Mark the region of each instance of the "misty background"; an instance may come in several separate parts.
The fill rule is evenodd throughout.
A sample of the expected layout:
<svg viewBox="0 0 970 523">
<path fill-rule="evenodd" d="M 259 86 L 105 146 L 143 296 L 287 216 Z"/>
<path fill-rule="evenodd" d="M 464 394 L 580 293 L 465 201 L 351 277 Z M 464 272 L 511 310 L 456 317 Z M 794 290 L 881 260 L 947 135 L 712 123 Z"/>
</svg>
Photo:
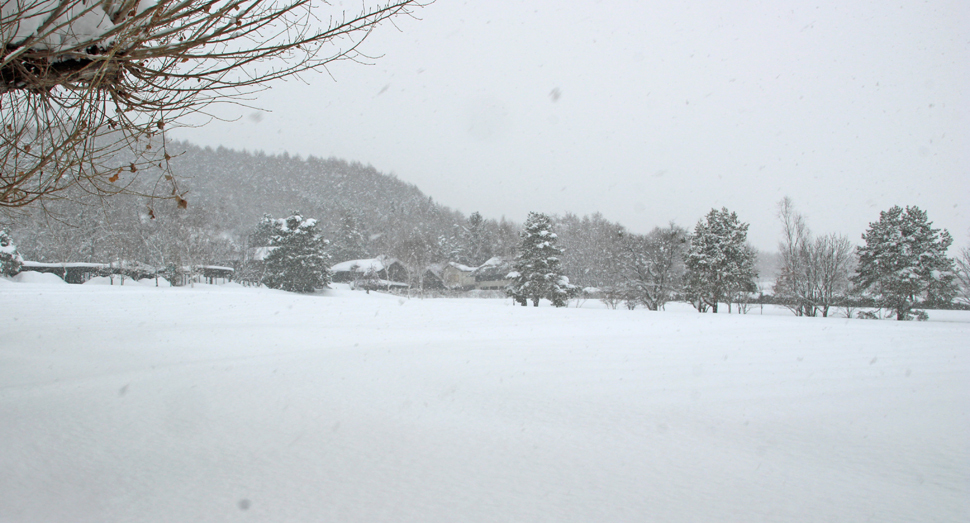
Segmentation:
<svg viewBox="0 0 970 523">
<path fill-rule="evenodd" d="M 672 220 L 689 228 L 711 208 L 726 206 L 751 225 L 748 238 L 758 249 L 775 250 L 779 237 L 776 202 L 790 194 L 815 233 L 840 232 L 857 243 L 866 226 L 892 205 L 918 205 L 937 226 L 951 230 L 956 248 L 968 245 L 970 218 L 965 208 L 969 193 L 970 7 L 957 2 L 685 2 L 676 4 L 613 2 L 566 4 L 560 2 L 499 0 L 486 3 L 440 0 L 417 12 L 420 19 L 402 19 L 381 27 L 366 41 L 362 51 L 375 57 L 371 64 L 339 63 L 326 73 L 274 85 L 245 107 L 226 105 L 215 108 L 219 120 L 172 134 L 197 145 L 361 162 L 416 186 L 441 203 L 465 213 L 479 211 L 487 218 L 521 221 L 529 211 L 602 215 L 641 234 Z M 357 9 L 354 2 L 334 2 L 337 8 Z"/>
</svg>

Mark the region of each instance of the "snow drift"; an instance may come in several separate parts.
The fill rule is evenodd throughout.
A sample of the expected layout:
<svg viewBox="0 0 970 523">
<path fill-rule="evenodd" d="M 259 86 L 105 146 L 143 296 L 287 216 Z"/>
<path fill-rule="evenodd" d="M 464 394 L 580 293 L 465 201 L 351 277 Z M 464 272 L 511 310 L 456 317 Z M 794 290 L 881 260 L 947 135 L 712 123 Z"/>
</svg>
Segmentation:
<svg viewBox="0 0 970 523">
<path fill-rule="evenodd" d="M 314 296 L 232 287 L 79 286 L 8 283 L 0 293 L 0 521 L 686 521 L 964 521 L 970 518 L 970 357 L 967 350 L 970 322 L 905 322 L 514 306 L 507 300 L 420 300 L 340 290 Z"/>
</svg>

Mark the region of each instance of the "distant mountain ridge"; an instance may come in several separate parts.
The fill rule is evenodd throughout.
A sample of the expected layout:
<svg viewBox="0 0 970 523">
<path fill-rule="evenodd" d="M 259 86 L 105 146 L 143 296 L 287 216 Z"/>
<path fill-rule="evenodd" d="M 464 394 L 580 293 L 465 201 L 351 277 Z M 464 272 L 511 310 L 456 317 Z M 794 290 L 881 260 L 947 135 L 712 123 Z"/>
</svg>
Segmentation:
<svg viewBox="0 0 970 523">
<path fill-rule="evenodd" d="M 190 204 L 216 210 L 237 225 L 234 229 L 237 234 L 242 234 L 255 225 L 263 214 L 283 216 L 296 210 L 321 222 L 321 230 L 333 233 L 339 230 L 343 221 L 350 216 L 365 229 L 366 237 L 374 242 L 371 250 L 384 251 L 391 247 L 385 236 L 407 233 L 416 228 L 433 235 L 450 234 L 455 224 L 465 222 L 464 215 L 436 203 L 415 186 L 378 171 L 373 166 L 332 158 L 327 159 L 248 152 L 223 148 L 202 148 L 186 142 L 175 142 L 169 148 L 185 151 L 172 160 L 173 170 L 183 181 Z"/>
</svg>

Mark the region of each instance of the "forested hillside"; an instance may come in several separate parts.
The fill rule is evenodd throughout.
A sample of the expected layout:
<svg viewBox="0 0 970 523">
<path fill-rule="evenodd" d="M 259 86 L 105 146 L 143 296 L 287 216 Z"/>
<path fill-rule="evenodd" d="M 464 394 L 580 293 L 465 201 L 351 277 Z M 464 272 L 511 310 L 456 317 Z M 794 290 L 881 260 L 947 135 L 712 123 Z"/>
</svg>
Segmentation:
<svg viewBox="0 0 970 523">
<path fill-rule="evenodd" d="M 35 261 L 76 262 L 128 260 L 155 265 L 200 263 L 235 266 L 246 257 L 252 231 L 264 214 L 279 217 L 296 211 L 317 220 L 330 245 L 333 261 L 380 255 L 423 262 L 452 261 L 476 265 L 495 255 L 511 256 L 518 242 L 518 226 L 506 220 L 484 219 L 475 212 L 470 218 L 436 202 L 416 187 L 362 164 L 335 159 L 306 158 L 197 147 L 186 143 L 173 143 L 168 148 L 185 152 L 172 158 L 172 167 L 186 193 L 187 208 L 179 209 L 175 202 L 130 194 L 102 199 L 77 191 L 63 194 L 63 198 L 32 209 L 30 213 L 13 216 L 10 225 L 22 257 Z M 150 194 L 157 179 L 144 173 L 129 188 L 130 192 Z"/>
<path fill-rule="evenodd" d="M 520 225 L 511 220 L 487 218 L 475 212 L 468 216 L 438 203 L 418 188 L 366 165 L 335 159 L 310 158 L 198 147 L 188 143 L 169 143 L 170 151 L 184 151 L 170 161 L 188 205 L 183 210 L 173 201 L 132 194 L 100 199 L 76 190 L 14 219 L 10 231 L 23 258 L 39 262 L 87 262 L 139 264 L 154 268 L 216 265 L 240 268 L 253 256 L 254 248 L 267 245 L 255 230 L 263 215 L 280 218 L 295 212 L 317 221 L 317 228 L 329 242 L 327 250 L 331 263 L 383 255 L 395 258 L 418 273 L 431 264 L 453 262 L 474 267 L 497 255 L 511 262 L 519 245 Z M 641 289 L 635 301 L 655 309 L 663 304 L 653 295 L 667 296 L 676 289 L 683 269 L 679 261 L 688 230 L 673 224 L 645 235 L 636 235 L 598 213 L 583 217 L 569 213 L 549 216 L 561 243 L 563 273 L 574 285 L 616 290 L 616 300 L 629 298 L 631 285 Z M 129 188 L 132 193 L 152 194 L 158 176 L 142 171 Z M 117 183 L 121 186 L 131 174 L 125 171 Z M 761 270 L 762 277 L 774 277 Z"/>
</svg>

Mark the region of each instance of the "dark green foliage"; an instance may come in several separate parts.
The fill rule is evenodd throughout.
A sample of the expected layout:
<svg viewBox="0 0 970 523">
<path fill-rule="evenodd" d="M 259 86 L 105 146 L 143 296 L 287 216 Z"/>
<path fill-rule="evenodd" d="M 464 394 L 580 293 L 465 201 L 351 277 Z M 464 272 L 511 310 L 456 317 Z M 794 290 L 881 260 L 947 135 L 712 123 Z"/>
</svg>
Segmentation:
<svg viewBox="0 0 970 523">
<path fill-rule="evenodd" d="M 507 294 L 524 307 L 530 299 L 535 307 L 541 299 L 549 299 L 556 308 L 565 306 L 574 288 L 562 273 L 561 261 L 562 249 L 557 246 L 558 237 L 552 230 L 550 220 L 545 214 L 530 212 L 523 230 L 520 234 L 521 244 L 513 265 L 513 271 L 508 275 L 512 281 L 507 290 Z"/>
<path fill-rule="evenodd" d="M 945 253 L 953 240 L 946 230 L 934 229 L 925 212 L 916 207 L 894 207 L 881 213 L 879 221 L 870 224 L 867 232 L 863 235 L 866 245 L 858 248 L 859 259 L 857 273 L 852 279 L 861 291 L 868 291 L 875 295 L 881 306 L 894 311 L 898 320 L 919 318 L 919 310 L 915 314 L 912 309 L 919 303 L 936 306 L 949 304 L 956 293 L 954 263 Z"/>
<path fill-rule="evenodd" d="M 334 240 L 330 250 L 333 260 L 337 263 L 350 260 L 364 259 L 369 257 L 367 246 L 367 242 L 361 221 L 353 212 L 345 211 L 341 214 L 339 228 L 334 236 Z"/>
<path fill-rule="evenodd" d="M 284 219 L 275 219 L 264 217 L 263 222 L 273 228 L 274 233 L 270 238 L 270 253 L 264 258 L 265 274 L 262 281 L 267 287 L 294 292 L 309 293 L 328 285 L 332 279 L 329 267 L 329 257 L 324 250 L 328 243 L 316 233 L 316 220 L 303 218 L 298 212 L 293 215 Z"/>
<path fill-rule="evenodd" d="M 740 223 L 736 214 L 723 208 L 719 211 L 713 208 L 706 217 L 697 223 L 684 257 L 685 267 L 685 293 L 700 311 L 706 311 L 709 307 L 715 314 L 718 309 L 718 303 L 735 301 L 748 293 L 756 291 L 755 279 L 757 275 L 754 267 L 756 252 L 746 244 L 748 224 Z"/>
<path fill-rule="evenodd" d="M 491 234 L 484 219 L 479 212 L 473 212 L 469 217 L 467 223 L 460 230 L 458 240 L 458 248 L 456 253 L 455 260 L 465 265 L 474 266 L 480 265 L 492 257 Z"/>
<path fill-rule="evenodd" d="M 21 259 L 7 229 L 0 229 L 0 276 L 12 276 L 18 273 L 21 267 Z"/>
<path fill-rule="evenodd" d="M 271 243 L 272 238 L 277 234 L 277 227 L 274 219 L 268 214 L 263 214 L 262 218 L 257 225 L 248 236 L 247 241 L 249 247 L 253 248 L 264 247 L 268 247 Z"/>
</svg>

